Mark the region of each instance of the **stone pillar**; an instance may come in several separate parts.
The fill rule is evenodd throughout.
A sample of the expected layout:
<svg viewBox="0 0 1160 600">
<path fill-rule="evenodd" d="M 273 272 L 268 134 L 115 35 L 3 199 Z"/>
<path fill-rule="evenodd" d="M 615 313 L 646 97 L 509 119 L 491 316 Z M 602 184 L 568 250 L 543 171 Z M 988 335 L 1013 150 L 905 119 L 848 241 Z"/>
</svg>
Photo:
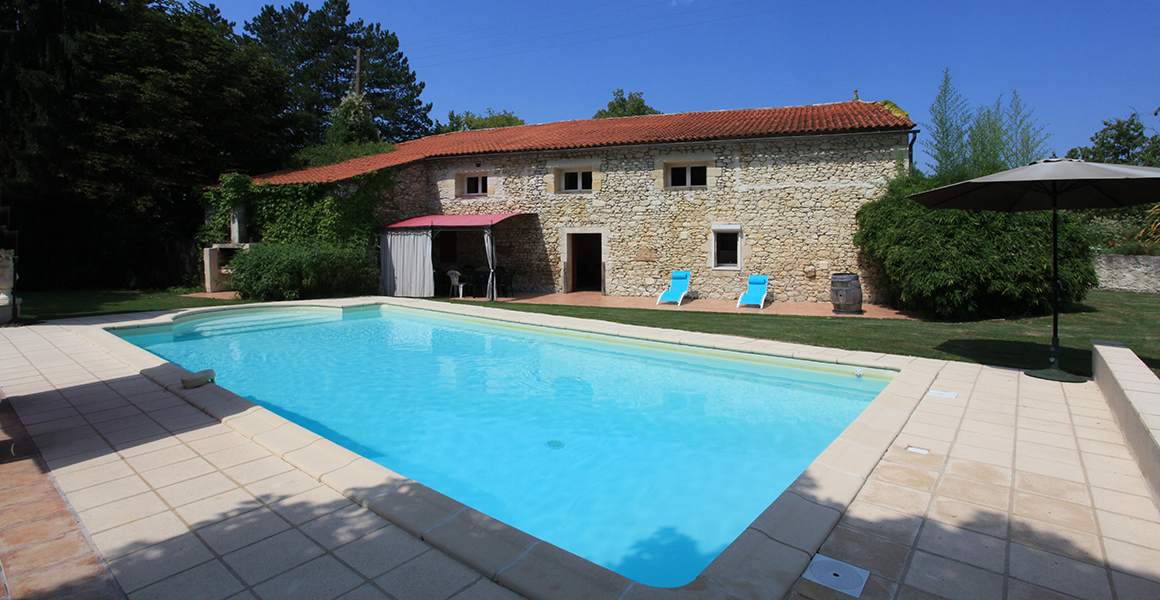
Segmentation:
<svg viewBox="0 0 1160 600">
<path fill-rule="evenodd" d="M 219 263 L 219 257 L 220 251 L 217 247 L 203 248 L 203 258 L 205 291 L 208 293 L 219 291 L 221 274 Z"/>
<path fill-rule="evenodd" d="M 231 215 L 230 223 L 231 237 L 230 244 L 240 244 L 246 241 L 245 210 L 244 206 L 235 207 Z"/>
<path fill-rule="evenodd" d="M 15 298 L 12 293 L 16 277 L 14 268 L 15 250 L 11 249 L 0 249 L 0 323 L 5 323 L 10 321 L 18 315 L 19 299 Z"/>
</svg>

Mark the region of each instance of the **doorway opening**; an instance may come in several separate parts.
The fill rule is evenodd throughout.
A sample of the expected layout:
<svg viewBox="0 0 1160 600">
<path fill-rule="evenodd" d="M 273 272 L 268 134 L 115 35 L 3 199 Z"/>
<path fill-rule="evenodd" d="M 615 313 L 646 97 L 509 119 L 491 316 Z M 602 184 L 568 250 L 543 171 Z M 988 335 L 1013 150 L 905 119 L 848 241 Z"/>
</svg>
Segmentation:
<svg viewBox="0 0 1160 600">
<path fill-rule="evenodd" d="M 578 233 L 569 235 L 569 254 L 568 261 L 571 266 L 569 291 L 603 291 L 602 237 L 600 233 Z"/>
</svg>

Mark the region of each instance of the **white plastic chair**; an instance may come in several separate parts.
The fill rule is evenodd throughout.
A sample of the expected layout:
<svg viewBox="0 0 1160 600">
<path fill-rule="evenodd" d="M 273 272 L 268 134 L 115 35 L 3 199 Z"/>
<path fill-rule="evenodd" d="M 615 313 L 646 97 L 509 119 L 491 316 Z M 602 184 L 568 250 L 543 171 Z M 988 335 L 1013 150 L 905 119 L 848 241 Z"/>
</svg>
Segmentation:
<svg viewBox="0 0 1160 600">
<path fill-rule="evenodd" d="M 455 270 L 451 270 L 447 272 L 450 280 L 451 289 L 453 293 L 457 289 L 459 298 L 463 298 L 463 292 L 464 288 L 468 283 L 460 280 L 461 274 Z"/>
</svg>

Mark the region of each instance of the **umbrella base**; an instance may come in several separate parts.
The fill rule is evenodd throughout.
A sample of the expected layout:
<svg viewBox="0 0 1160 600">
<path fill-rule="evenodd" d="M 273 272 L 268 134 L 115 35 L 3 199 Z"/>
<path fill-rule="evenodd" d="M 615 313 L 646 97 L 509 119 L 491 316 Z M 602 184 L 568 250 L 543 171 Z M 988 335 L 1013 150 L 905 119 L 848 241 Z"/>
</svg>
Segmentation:
<svg viewBox="0 0 1160 600">
<path fill-rule="evenodd" d="M 1053 368 L 1038 370 L 1029 370 L 1024 373 L 1029 376 L 1040 379 L 1068 383 L 1082 383 L 1090 380 L 1086 378 L 1065 372 L 1057 368 Z"/>
</svg>

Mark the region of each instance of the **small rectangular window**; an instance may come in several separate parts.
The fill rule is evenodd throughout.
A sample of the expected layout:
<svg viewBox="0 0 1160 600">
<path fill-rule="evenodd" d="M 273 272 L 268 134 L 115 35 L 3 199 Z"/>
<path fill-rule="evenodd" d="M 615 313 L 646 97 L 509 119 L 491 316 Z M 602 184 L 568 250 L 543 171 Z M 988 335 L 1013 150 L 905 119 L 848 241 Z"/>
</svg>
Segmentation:
<svg viewBox="0 0 1160 600">
<path fill-rule="evenodd" d="M 470 195 L 487 194 L 487 176 L 470 176 L 465 178 L 465 194 Z"/>
<path fill-rule="evenodd" d="M 592 189 L 592 171 L 565 171 L 562 173 L 563 179 L 562 191 L 588 191 Z"/>
<path fill-rule="evenodd" d="M 714 248 L 715 252 L 714 267 L 738 267 L 739 232 L 714 232 Z"/>
<path fill-rule="evenodd" d="M 666 187 L 675 188 L 683 188 L 708 187 L 708 165 L 702 164 L 676 163 L 678 164 L 666 164 L 665 169 Z"/>
<path fill-rule="evenodd" d="M 689 169 L 689 186 L 694 187 L 700 186 L 703 187 L 707 185 L 707 166 L 691 166 Z"/>
</svg>

